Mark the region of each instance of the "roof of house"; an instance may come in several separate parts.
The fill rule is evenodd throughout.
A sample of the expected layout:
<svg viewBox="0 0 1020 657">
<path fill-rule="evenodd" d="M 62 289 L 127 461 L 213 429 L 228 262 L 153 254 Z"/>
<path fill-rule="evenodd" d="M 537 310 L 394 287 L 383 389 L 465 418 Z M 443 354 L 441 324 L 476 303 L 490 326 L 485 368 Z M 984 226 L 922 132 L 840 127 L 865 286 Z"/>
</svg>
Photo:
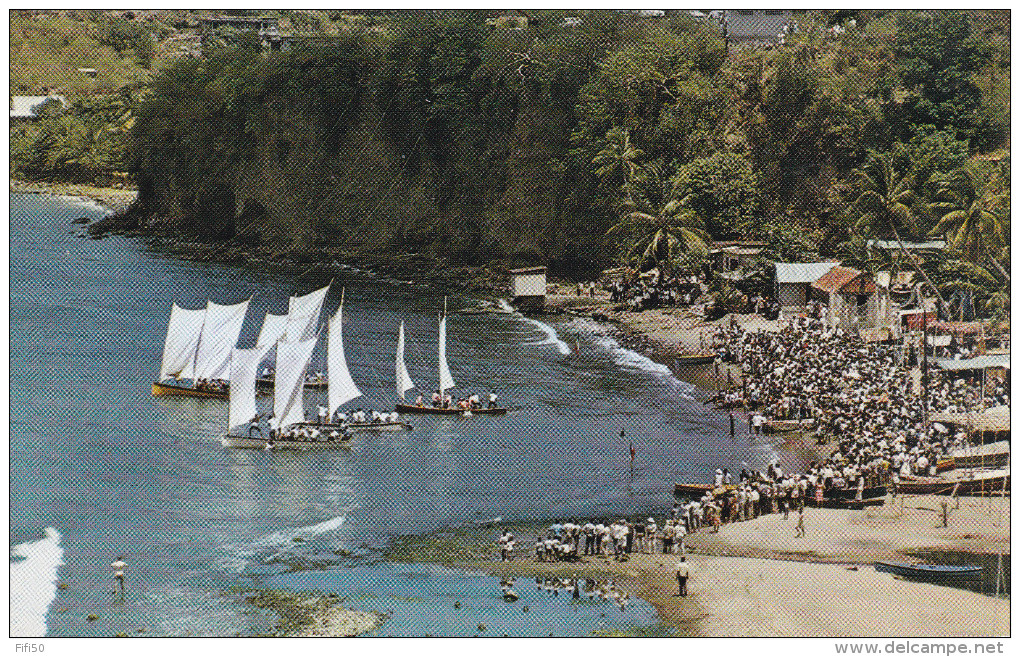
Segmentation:
<svg viewBox="0 0 1020 657">
<path fill-rule="evenodd" d="M 831 269 L 839 264 L 838 262 L 789 263 L 781 263 L 777 262 L 775 265 L 777 283 L 812 283 L 827 273 Z"/>
<path fill-rule="evenodd" d="M 872 281 L 862 276 L 863 272 L 853 268 L 836 265 L 825 274 L 812 283 L 812 287 L 831 294 L 838 291 L 848 294 L 867 294 L 873 292 L 875 288 Z"/>
<path fill-rule="evenodd" d="M 513 269 L 509 270 L 509 273 L 518 275 L 527 274 L 533 274 L 544 273 L 547 271 L 547 267 L 543 266 L 537 266 L 535 267 L 521 268 L 517 269 Z"/>
<path fill-rule="evenodd" d="M 11 103 L 10 118 L 35 118 L 40 107 L 46 102 L 52 100 L 59 101 L 65 108 L 69 104 L 63 96 L 55 95 L 49 96 L 11 96 Z"/>
</svg>

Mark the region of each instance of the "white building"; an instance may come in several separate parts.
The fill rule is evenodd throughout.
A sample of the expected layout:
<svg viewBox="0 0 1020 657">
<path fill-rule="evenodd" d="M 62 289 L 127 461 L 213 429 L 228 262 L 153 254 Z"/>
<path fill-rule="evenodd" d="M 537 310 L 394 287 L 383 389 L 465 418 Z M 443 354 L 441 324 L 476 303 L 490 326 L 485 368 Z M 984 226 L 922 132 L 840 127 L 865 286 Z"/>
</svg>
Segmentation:
<svg viewBox="0 0 1020 657">
<path fill-rule="evenodd" d="M 792 307 L 801 308 L 806 306 L 811 285 L 840 263 L 836 262 L 787 263 L 776 262 L 775 267 L 776 298 L 782 308 Z"/>
<path fill-rule="evenodd" d="M 540 307 L 544 305 L 546 292 L 546 274 L 547 268 L 542 266 L 511 270 L 513 303 Z"/>
</svg>

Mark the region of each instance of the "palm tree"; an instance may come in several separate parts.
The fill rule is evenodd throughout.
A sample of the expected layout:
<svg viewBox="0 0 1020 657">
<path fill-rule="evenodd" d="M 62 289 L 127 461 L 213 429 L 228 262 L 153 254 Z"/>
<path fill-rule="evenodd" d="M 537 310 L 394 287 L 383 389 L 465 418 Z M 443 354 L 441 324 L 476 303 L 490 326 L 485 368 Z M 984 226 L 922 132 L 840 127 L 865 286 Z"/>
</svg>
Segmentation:
<svg viewBox="0 0 1020 657">
<path fill-rule="evenodd" d="M 620 127 L 613 127 L 606 133 L 607 145 L 591 160 L 597 167 L 595 173 L 604 182 L 612 184 L 620 180 L 620 188 L 625 190 L 627 195 L 627 201 L 632 201 L 633 184 L 642 179 L 641 168 L 637 161 L 645 154 L 642 150 L 638 148 L 631 142 L 628 130 Z"/>
<path fill-rule="evenodd" d="M 1007 242 L 1005 237 L 1008 232 L 1005 227 L 1006 215 L 1005 201 L 1009 193 L 1001 193 L 993 177 L 982 172 L 975 167 L 964 167 L 957 170 L 939 191 L 938 196 L 946 200 L 931 205 L 933 209 L 942 213 L 941 218 L 930 234 L 944 236 L 949 244 L 967 260 L 976 264 L 986 255 L 1006 279 L 1010 280 L 1009 275 L 993 255 L 993 250 L 1001 249 Z"/>
<path fill-rule="evenodd" d="M 910 257 L 916 269 L 932 289 L 944 307 L 945 303 L 938 289 L 925 272 L 919 259 L 906 248 L 899 231 L 898 226 L 914 234 L 918 232 L 917 219 L 912 208 L 918 203 L 914 190 L 912 176 L 897 172 L 893 167 L 891 154 L 871 152 L 864 167 L 853 171 L 860 192 L 853 204 L 861 214 L 857 224 L 858 230 L 871 229 L 882 232 L 886 227 L 891 231 L 901 250 Z"/>
<path fill-rule="evenodd" d="M 621 234 L 630 238 L 631 242 L 626 251 L 628 259 L 635 259 L 639 267 L 652 262 L 666 274 L 671 270 L 673 261 L 683 253 L 706 254 L 711 239 L 704 229 L 704 221 L 692 210 L 683 206 L 680 201 L 670 197 L 659 208 L 638 191 L 637 198 L 625 203 L 621 220 L 607 231 L 607 235 Z"/>
</svg>

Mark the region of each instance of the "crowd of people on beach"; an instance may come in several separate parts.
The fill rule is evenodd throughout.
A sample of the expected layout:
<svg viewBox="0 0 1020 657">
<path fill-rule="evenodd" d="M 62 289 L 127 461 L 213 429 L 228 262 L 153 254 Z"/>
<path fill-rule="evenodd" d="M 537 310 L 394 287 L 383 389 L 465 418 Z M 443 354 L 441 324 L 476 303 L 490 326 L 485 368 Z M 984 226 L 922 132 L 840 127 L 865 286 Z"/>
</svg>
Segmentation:
<svg viewBox="0 0 1020 657">
<path fill-rule="evenodd" d="M 608 523 L 591 519 L 582 525 L 575 521 L 556 522 L 536 537 L 534 545 L 534 559 L 543 562 L 578 562 L 585 556 L 611 556 L 618 561 L 626 561 L 631 553 L 660 554 L 684 554 L 684 538 L 690 531 L 688 522 L 675 513 L 660 526 L 653 517 L 637 522 L 621 519 Z M 503 531 L 497 540 L 503 561 L 513 561 L 516 542 L 511 532 Z"/>
<path fill-rule="evenodd" d="M 665 276 L 657 271 L 648 277 L 641 277 L 634 273 L 629 277 L 612 281 L 607 286 L 613 303 L 626 303 L 632 311 L 638 312 L 646 309 L 662 307 L 691 306 L 701 298 L 705 290 L 704 282 L 705 276 L 704 272 L 680 272 Z"/>
<path fill-rule="evenodd" d="M 762 513 L 802 509 L 806 502 L 838 498 L 861 501 L 866 489 L 889 484 L 894 491 L 903 476 L 935 476 L 941 458 L 966 445 L 966 432 L 951 433 L 943 424 L 927 421 L 927 416 L 938 411 L 956 411 L 1009 404 L 1009 380 L 992 378 L 982 383 L 951 372 L 930 369 L 926 397 L 917 387 L 910 369 L 916 363 L 906 354 L 890 345 L 864 342 L 855 332 L 845 332 L 824 322 L 824 306 L 815 306 L 807 317 L 796 317 L 778 332 L 746 331 L 736 324 L 719 328 L 716 341 L 722 359 L 741 367 L 742 382 L 719 399 L 726 405 L 743 408 L 747 413 L 748 432 L 756 434 L 773 421 L 799 420 L 812 427 L 821 442 L 835 441 L 835 450 L 824 461 L 810 463 L 805 473 L 786 477 L 775 463 L 766 472 L 742 473 L 736 485 L 724 469 L 716 470 L 715 491 L 684 503 L 685 509 L 695 508 L 696 522 L 716 524 L 751 519 Z"/>
</svg>

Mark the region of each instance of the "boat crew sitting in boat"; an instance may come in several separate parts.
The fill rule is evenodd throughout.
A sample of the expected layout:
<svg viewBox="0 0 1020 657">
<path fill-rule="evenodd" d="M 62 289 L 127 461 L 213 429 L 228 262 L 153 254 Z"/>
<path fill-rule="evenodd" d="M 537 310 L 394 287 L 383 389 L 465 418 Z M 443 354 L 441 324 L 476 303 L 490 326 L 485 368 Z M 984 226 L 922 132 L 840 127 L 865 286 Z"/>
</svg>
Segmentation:
<svg viewBox="0 0 1020 657">
<path fill-rule="evenodd" d="M 419 394 L 416 399 L 415 404 L 416 406 L 420 407 L 424 407 L 424 402 L 423 395 Z"/>
<path fill-rule="evenodd" d="M 497 403 L 497 396 L 494 392 L 490 392 L 488 400 L 488 408 L 495 408 Z"/>
<path fill-rule="evenodd" d="M 362 423 L 366 422 L 366 415 L 363 409 L 359 407 L 351 416 L 352 421 L 356 423 Z"/>
</svg>

